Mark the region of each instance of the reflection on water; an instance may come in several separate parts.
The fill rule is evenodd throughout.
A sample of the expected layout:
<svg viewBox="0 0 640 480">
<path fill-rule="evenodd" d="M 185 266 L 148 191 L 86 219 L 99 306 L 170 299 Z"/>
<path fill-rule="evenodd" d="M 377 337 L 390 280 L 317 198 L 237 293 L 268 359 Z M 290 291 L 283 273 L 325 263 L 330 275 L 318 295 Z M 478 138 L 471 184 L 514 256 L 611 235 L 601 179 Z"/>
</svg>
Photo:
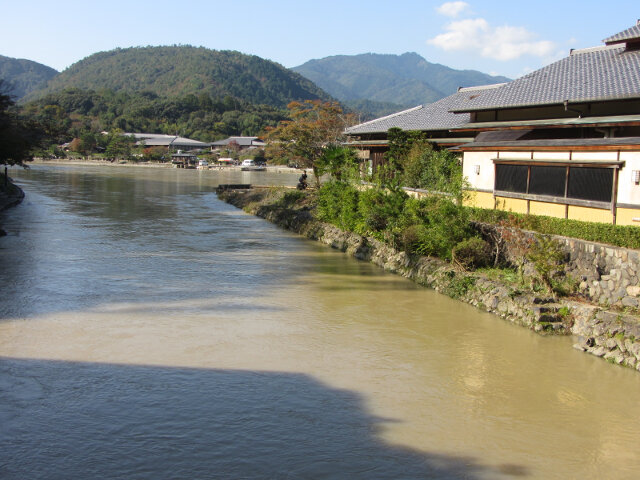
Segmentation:
<svg viewBox="0 0 640 480">
<path fill-rule="evenodd" d="M 544 338 L 323 247 L 290 234 L 218 201 L 212 192 L 219 179 L 211 172 L 117 168 L 40 168 L 12 172 L 27 192 L 27 201 L 0 217 L 8 236 L 0 239 L 0 450 L 0 478 L 502 478 L 635 478 L 640 461 L 637 453 L 640 381 L 636 373 L 571 350 L 569 338 Z M 295 183 L 295 177 L 280 177 L 280 181 Z"/>
</svg>

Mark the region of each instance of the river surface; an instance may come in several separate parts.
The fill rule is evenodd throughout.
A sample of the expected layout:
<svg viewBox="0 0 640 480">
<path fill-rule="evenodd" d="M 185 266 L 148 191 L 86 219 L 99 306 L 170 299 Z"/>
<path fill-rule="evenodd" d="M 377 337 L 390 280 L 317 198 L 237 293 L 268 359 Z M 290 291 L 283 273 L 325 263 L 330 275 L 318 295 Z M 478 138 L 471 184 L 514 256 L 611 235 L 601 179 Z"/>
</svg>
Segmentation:
<svg viewBox="0 0 640 480">
<path fill-rule="evenodd" d="M 0 223 L 9 235 L 0 239 L 0 479 L 398 479 L 447 478 L 634 479 L 640 476 L 640 374 L 571 349 L 572 338 L 545 338 L 333 250 L 281 230 L 218 200 L 213 190 L 218 183 L 244 182 L 296 184 L 296 175 L 253 173 L 235 174 L 148 168 L 37 166 L 9 171 L 28 195 L 22 204 L 0 214 Z"/>
</svg>

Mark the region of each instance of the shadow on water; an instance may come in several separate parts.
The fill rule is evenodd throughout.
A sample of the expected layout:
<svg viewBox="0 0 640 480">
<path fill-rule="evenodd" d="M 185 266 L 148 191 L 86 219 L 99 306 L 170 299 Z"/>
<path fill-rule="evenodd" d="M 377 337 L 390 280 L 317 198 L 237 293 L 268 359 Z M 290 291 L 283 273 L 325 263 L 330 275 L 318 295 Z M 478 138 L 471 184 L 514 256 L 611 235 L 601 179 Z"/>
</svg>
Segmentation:
<svg viewBox="0 0 640 480">
<path fill-rule="evenodd" d="M 425 478 L 452 479 L 527 475 L 526 468 L 515 465 L 505 465 L 495 470 L 479 464 L 476 459 L 427 453 L 384 443 L 378 435 L 389 419 L 378 418 L 366 412 L 362 397 L 354 392 L 332 388 L 302 374 L 63 362 L 5 358 L 0 361 L 0 477 L 4 479 L 143 479 L 197 479 L 210 478 L 233 479 L 420 479 Z"/>
</svg>

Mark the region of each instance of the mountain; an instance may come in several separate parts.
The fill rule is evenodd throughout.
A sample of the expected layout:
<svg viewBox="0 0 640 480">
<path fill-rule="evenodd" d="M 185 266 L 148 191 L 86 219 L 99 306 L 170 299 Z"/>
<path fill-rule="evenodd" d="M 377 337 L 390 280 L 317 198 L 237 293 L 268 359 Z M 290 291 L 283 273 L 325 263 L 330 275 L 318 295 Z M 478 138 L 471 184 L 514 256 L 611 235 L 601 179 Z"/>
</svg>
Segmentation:
<svg viewBox="0 0 640 480">
<path fill-rule="evenodd" d="M 135 47 L 96 53 L 74 64 L 51 80 L 46 88 L 29 96 L 29 100 L 54 92 L 71 88 L 135 92 L 147 91 L 162 97 L 178 97 L 190 94 L 207 94 L 214 98 L 229 96 L 252 103 L 283 107 L 292 100 L 320 99 L 331 100 L 330 96 L 304 77 L 276 63 L 256 56 L 243 54 L 235 51 L 215 51 L 203 47 L 181 46 L 164 46 L 160 47 Z"/>
<path fill-rule="evenodd" d="M 438 64 L 430 63 L 416 53 L 406 53 L 399 55 L 366 53 L 358 55 L 341 55 L 312 60 L 292 69 L 306 77 L 338 100 L 345 102 L 360 100 L 368 100 L 376 102 L 389 102 L 405 108 L 433 102 L 456 92 L 459 87 L 464 87 L 505 82 L 511 80 L 505 77 L 495 76 L 472 70 L 457 70 Z"/>
<path fill-rule="evenodd" d="M 6 92 L 18 100 L 34 91 L 43 88 L 49 80 L 59 73 L 55 69 L 33 61 L 24 59 L 17 59 L 0 55 L 0 79 L 2 79 L 5 87 L 9 87 Z"/>
</svg>

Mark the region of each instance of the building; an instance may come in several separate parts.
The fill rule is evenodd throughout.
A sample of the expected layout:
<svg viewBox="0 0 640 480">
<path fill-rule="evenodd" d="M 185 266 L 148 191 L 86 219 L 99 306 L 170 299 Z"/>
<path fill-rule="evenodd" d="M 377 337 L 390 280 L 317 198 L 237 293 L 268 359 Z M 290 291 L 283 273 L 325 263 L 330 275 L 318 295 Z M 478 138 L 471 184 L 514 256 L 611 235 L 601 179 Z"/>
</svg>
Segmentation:
<svg viewBox="0 0 640 480">
<path fill-rule="evenodd" d="M 170 150 L 176 150 L 178 149 L 188 151 L 208 148 L 212 144 L 173 135 L 140 133 L 126 133 L 125 135 L 133 136 L 136 140 L 136 145 L 150 147 L 164 147 Z"/>
<path fill-rule="evenodd" d="M 604 40 L 604 46 L 571 51 L 567 57 L 511 82 L 491 86 L 463 88 L 453 95 L 432 104 L 414 108 L 358 125 L 346 130 L 350 144 L 359 149 L 361 156 L 374 166 L 380 163 L 387 148 L 386 132 L 391 127 L 425 132 L 433 143 L 461 152 L 464 172 L 472 191 L 469 205 L 565 218 L 628 225 L 640 225 L 640 20 L 636 25 Z"/>
<path fill-rule="evenodd" d="M 568 57 L 452 108 L 451 113 L 469 115 L 469 122 L 452 127 L 451 132 L 472 136 L 475 140 L 457 147 L 463 154 L 463 173 L 469 181 L 473 194 L 470 203 L 476 206 L 573 219 L 628 225 L 640 225 L 640 22 L 635 26 L 604 40 L 605 46 L 571 51 Z"/>
<path fill-rule="evenodd" d="M 229 148 L 234 147 L 241 151 L 251 149 L 264 148 L 266 144 L 257 137 L 251 137 L 235 136 L 233 137 L 229 137 L 226 139 L 218 141 L 211 143 L 212 150 L 223 148 Z"/>
<path fill-rule="evenodd" d="M 452 128 L 469 123 L 471 114 L 455 114 L 450 111 L 455 108 L 461 108 L 469 101 L 493 89 L 501 87 L 504 83 L 486 86 L 459 88 L 458 92 L 433 103 L 419 106 L 360 124 L 356 125 L 345 130 L 349 145 L 359 150 L 360 158 L 370 163 L 370 168 L 376 169 L 383 161 L 385 153 L 388 149 L 387 131 L 391 128 L 398 128 L 409 131 L 421 131 L 428 137 L 430 142 L 444 148 L 456 147 L 473 141 L 475 135 L 462 131 L 451 131 Z"/>
</svg>

